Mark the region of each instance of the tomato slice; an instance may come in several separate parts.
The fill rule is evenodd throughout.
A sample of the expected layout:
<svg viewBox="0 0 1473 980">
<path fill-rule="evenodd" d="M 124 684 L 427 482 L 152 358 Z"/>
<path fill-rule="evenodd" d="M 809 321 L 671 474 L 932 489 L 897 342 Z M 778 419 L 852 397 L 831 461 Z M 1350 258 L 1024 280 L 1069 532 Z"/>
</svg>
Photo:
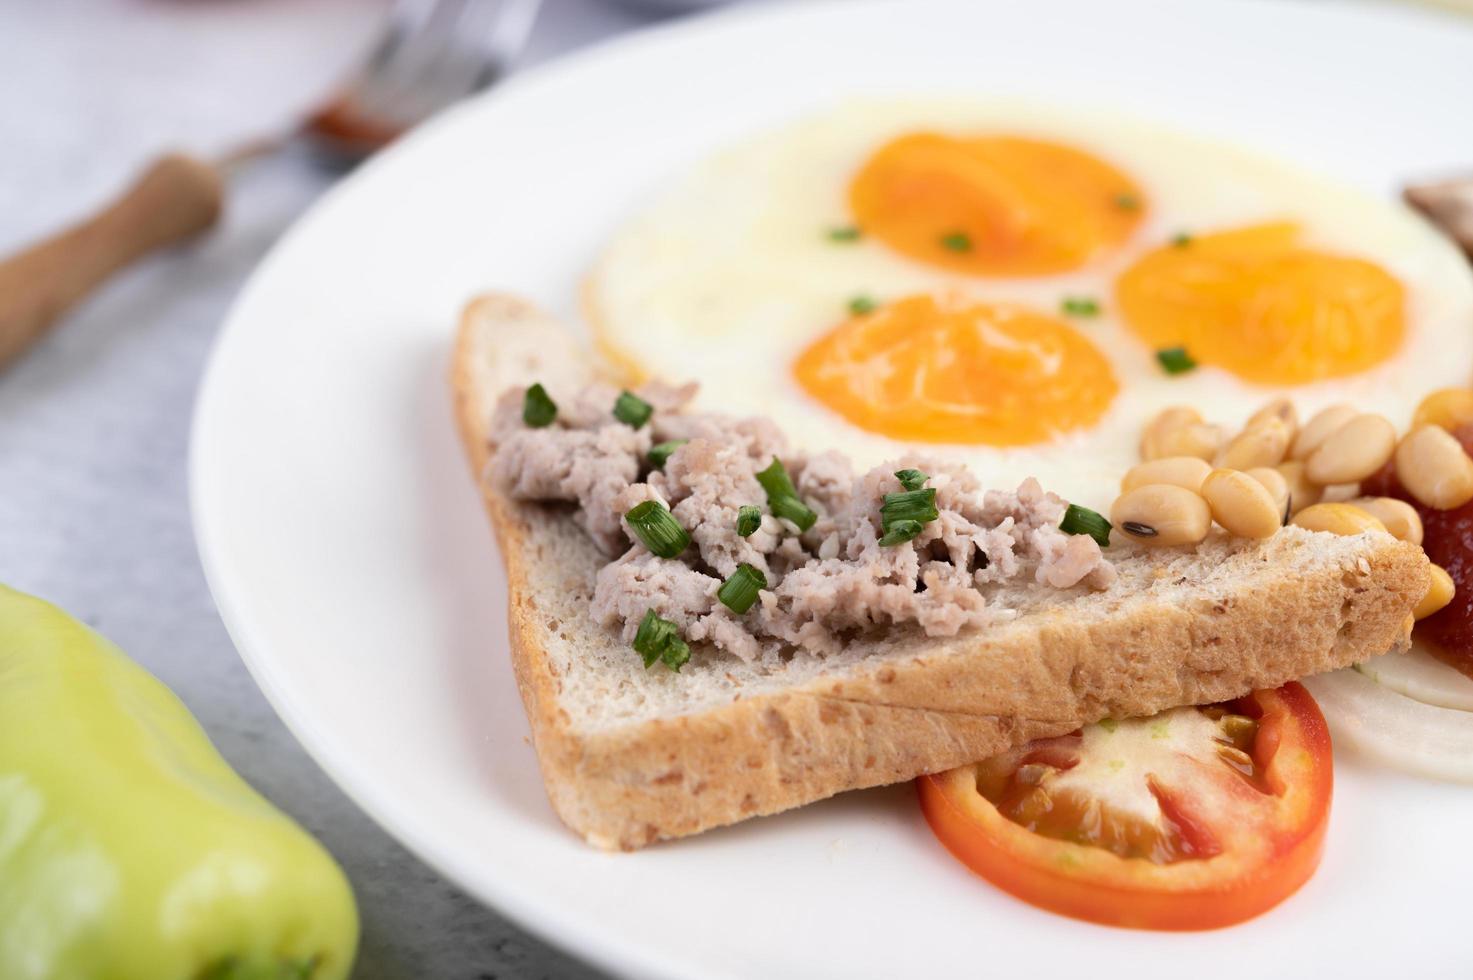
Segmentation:
<svg viewBox="0 0 1473 980">
<path fill-rule="evenodd" d="M 922 808 L 933 831 L 952 854 L 985 879 L 1025 901 L 1054 912 L 1108 925 L 1165 930 L 1213 929 L 1244 921 L 1280 903 L 1309 879 L 1320 861 L 1332 792 L 1331 742 L 1323 716 L 1303 686 L 1292 683 L 1220 705 L 1174 709 L 1150 718 L 1101 722 L 1064 737 L 1038 740 L 988 760 L 917 780 Z"/>
</svg>

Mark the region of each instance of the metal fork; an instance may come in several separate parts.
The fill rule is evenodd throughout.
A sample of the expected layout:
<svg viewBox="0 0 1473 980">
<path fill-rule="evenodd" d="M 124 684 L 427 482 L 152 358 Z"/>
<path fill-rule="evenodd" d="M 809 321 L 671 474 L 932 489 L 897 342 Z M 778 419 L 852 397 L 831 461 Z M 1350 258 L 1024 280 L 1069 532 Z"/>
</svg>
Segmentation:
<svg viewBox="0 0 1473 980">
<path fill-rule="evenodd" d="M 377 45 L 340 94 L 307 119 L 302 131 L 341 162 L 354 162 L 446 105 L 501 79 L 524 47 L 542 0 L 399 0 Z"/>
<path fill-rule="evenodd" d="M 214 162 L 183 154 L 169 154 L 152 163 L 110 206 L 81 223 L 0 262 L 0 370 L 58 323 L 66 312 L 119 270 L 150 254 L 195 238 L 218 222 L 229 173 L 249 160 L 278 151 L 299 137 L 320 151 L 319 158 L 339 168 L 351 166 L 438 110 L 498 80 L 509 70 L 529 35 L 542 0 L 396 0 L 382 34 L 367 59 L 330 100 L 291 129 L 243 144 Z"/>
</svg>

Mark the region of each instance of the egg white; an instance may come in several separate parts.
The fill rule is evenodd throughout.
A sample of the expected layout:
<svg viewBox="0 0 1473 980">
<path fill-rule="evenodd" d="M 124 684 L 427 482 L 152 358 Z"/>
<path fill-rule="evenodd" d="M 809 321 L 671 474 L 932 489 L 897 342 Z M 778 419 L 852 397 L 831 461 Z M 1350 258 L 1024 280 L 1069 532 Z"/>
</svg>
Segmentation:
<svg viewBox="0 0 1473 980">
<path fill-rule="evenodd" d="M 1123 117 L 1019 103 L 935 101 L 853 103 L 748 140 L 697 166 L 614 235 L 589 278 L 584 304 L 602 347 L 644 375 L 701 382 L 700 407 L 735 414 L 769 414 L 802 448 L 844 450 L 861 466 L 873 465 L 917 447 L 859 429 L 805 393 L 792 376 L 791 363 L 811 341 L 846 318 L 849 299 L 861 294 L 881 301 L 915 293 L 958 292 L 984 301 L 1019 302 L 1070 322 L 1113 363 L 1121 391 L 1098 424 L 1048 443 L 1007 449 L 975 445 L 924 445 L 922 449 L 966 461 L 990 486 L 1011 486 L 1030 474 L 1066 498 L 1103 509 L 1116 496 L 1121 475 L 1135 462 L 1143 423 L 1166 405 L 1191 404 L 1211 420 L 1236 427 L 1269 398 L 1288 393 L 1304 415 L 1338 400 L 1383 413 L 1404 429 L 1419 398 L 1434 387 L 1468 384 L 1473 368 L 1473 276 L 1459 252 L 1408 211 L 1264 156 Z M 1375 261 L 1408 289 L 1407 335 L 1399 352 L 1381 366 L 1354 376 L 1288 388 L 1254 385 L 1210 366 L 1177 377 L 1164 374 L 1151 351 L 1113 314 L 1113 280 L 1129 263 L 1179 232 L 1206 232 L 1285 218 L 1301 224 L 1304 244 Z M 897 135 L 918 130 L 1029 135 L 1077 146 L 1121 168 L 1143 188 L 1148 217 L 1128 244 L 1075 273 L 1035 278 L 979 278 L 941 270 L 901 256 L 874 238 L 848 244 L 830 242 L 825 230 L 851 223 L 845 197 L 851 177 L 875 148 Z M 1058 314 L 1065 296 L 1095 297 L 1102 306 L 1101 316 L 1072 319 Z"/>
</svg>

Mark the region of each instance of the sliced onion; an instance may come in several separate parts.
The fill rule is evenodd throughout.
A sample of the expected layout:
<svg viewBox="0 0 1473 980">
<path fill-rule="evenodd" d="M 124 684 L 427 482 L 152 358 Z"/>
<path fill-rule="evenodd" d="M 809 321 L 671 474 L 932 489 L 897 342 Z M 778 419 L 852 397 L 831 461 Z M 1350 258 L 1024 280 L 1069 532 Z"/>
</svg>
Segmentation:
<svg viewBox="0 0 1473 980">
<path fill-rule="evenodd" d="M 1421 702 L 1434 706 L 1473 712 L 1473 679 L 1435 657 L 1415 641 L 1408 652 L 1393 652 L 1358 665 L 1356 669 L 1385 687 Z"/>
<path fill-rule="evenodd" d="M 1426 704 L 1384 687 L 1353 668 L 1303 679 L 1328 719 L 1337 748 L 1349 748 L 1374 761 L 1412 773 L 1437 779 L 1473 783 L 1473 713 Z"/>
</svg>

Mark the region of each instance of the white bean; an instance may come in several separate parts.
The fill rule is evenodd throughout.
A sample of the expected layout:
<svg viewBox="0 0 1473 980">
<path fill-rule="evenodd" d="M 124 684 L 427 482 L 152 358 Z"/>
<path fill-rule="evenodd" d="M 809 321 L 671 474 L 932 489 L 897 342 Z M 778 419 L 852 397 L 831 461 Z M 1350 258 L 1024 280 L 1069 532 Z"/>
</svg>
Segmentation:
<svg viewBox="0 0 1473 980">
<path fill-rule="evenodd" d="M 1205 500 L 1197 493 L 1179 486 L 1164 484 L 1152 484 L 1135 488 L 1118 497 L 1111 509 L 1111 520 L 1115 527 L 1133 540 L 1153 546 L 1167 546 L 1200 542 L 1206 537 L 1211 525 L 1211 513 Z"/>
<path fill-rule="evenodd" d="M 1361 414 L 1342 425 L 1322 441 L 1306 460 L 1306 475 L 1311 481 L 1323 485 L 1354 483 L 1371 476 L 1390 459 L 1396 447 L 1396 429 L 1383 415 Z"/>
<path fill-rule="evenodd" d="M 1226 469 L 1215 469 L 1207 477 L 1201 486 L 1201 495 L 1208 505 L 1213 519 L 1230 533 L 1239 537 L 1264 538 L 1271 536 L 1282 526 L 1282 513 L 1268 489 L 1255 478 L 1242 471 Z"/>
</svg>

